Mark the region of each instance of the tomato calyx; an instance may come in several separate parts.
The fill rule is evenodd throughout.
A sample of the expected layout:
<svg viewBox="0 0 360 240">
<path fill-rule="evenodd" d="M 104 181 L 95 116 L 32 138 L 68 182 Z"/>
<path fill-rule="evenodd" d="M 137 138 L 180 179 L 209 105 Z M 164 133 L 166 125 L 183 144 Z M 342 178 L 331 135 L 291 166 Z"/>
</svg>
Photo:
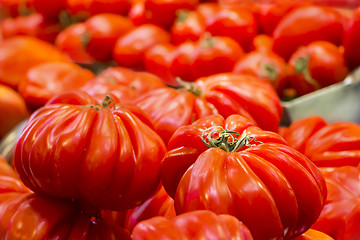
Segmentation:
<svg viewBox="0 0 360 240">
<path fill-rule="evenodd" d="M 177 17 L 175 21 L 181 23 L 181 22 L 185 22 L 188 17 L 190 13 L 190 11 L 189 10 L 181 9 L 182 10 L 178 10 L 176 13 Z"/>
<path fill-rule="evenodd" d="M 218 37 L 215 37 L 210 34 L 212 33 L 206 32 L 203 36 L 200 41 L 200 47 L 203 49 L 207 49 L 211 48 L 215 45 L 218 40 Z"/>
<path fill-rule="evenodd" d="M 315 90 L 320 89 L 320 86 L 318 82 L 312 78 L 310 73 L 309 71 L 309 67 L 310 55 L 305 55 L 307 56 L 297 58 L 294 63 L 295 71 L 296 74 L 303 74 L 304 78 L 306 81 L 307 82 L 315 88 Z"/>
<path fill-rule="evenodd" d="M 112 110 L 114 110 L 116 109 L 116 105 L 110 94 L 107 94 L 104 99 L 101 105 L 99 104 L 93 104 L 82 106 L 79 107 L 84 108 L 89 108 L 87 107 L 93 108 L 98 112 L 102 109 L 108 109 L 112 108 Z"/>
<path fill-rule="evenodd" d="M 251 137 L 247 133 L 245 129 L 239 138 L 240 133 L 238 132 L 225 129 L 220 126 L 214 126 L 204 130 L 202 134 L 201 139 L 205 145 L 211 148 L 218 148 L 223 150 L 228 153 L 235 152 L 243 148 L 244 146 L 249 147 L 253 147 L 258 144 L 250 144 L 250 139 L 258 143 L 263 143 L 255 138 Z"/>
<path fill-rule="evenodd" d="M 202 95 L 202 94 L 201 90 L 197 89 L 194 85 L 195 84 L 191 82 L 187 82 L 178 77 L 176 77 L 176 80 L 180 86 L 180 89 L 178 90 L 184 90 L 190 92 L 196 96 L 201 97 Z"/>
<path fill-rule="evenodd" d="M 272 63 L 261 63 L 260 67 L 261 69 L 261 75 L 268 78 L 272 81 L 275 81 L 278 76 L 279 73 L 278 72 L 275 68 L 274 64 Z"/>
</svg>

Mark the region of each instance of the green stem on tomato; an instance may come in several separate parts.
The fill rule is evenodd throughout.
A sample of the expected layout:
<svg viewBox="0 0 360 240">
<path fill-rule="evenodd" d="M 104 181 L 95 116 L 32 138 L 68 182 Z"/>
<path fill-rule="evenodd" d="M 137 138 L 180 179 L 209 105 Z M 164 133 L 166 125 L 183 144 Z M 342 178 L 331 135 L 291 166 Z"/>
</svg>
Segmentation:
<svg viewBox="0 0 360 240">
<path fill-rule="evenodd" d="M 182 89 L 184 89 L 189 92 L 190 92 L 195 95 L 199 97 L 201 97 L 202 93 L 200 89 L 195 88 L 194 83 L 190 82 L 187 82 L 183 80 L 179 77 L 176 77 L 176 80 Z"/>
<path fill-rule="evenodd" d="M 219 126 L 214 126 L 204 130 L 202 134 L 201 138 L 204 144 L 210 148 L 218 148 L 223 150 L 228 153 L 235 152 L 239 150 L 245 146 L 250 147 L 256 146 L 256 144 L 250 144 L 250 139 L 258 143 L 262 143 L 255 138 L 248 135 L 245 129 L 239 138 L 240 133 L 238 132 L 225 129 Z M 216 138 L 212 137 L 216 134 Z M 206 133 L 208 135 L 205 137 Z"/>
<path fill-rule="evenodd" d="M 312 77 L 309 71 L 309 65 L 310 55 L 306 55 L 305 57 L 299 57 L 299 58 L 295 60 L 294 66 L 295 68 L 295 72 L 298 74 L 302 73 L 306 81 L 307 82 L 315 88 L 315 90 L 316 90 L 321 88 L 318 82 L 314 79 Z"/>
</svg>

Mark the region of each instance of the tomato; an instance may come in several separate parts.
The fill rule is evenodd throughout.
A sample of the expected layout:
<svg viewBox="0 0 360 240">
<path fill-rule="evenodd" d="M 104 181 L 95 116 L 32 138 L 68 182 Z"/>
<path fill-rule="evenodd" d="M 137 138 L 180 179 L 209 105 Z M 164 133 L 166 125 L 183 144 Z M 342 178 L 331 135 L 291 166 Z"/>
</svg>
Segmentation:
<svg viewBox="0 0 360 240">
<path fill-rule="evenodd" d="M 0 83 L 11 87 L 16 89 L 21 80 L 25 77 L 26 72 L 32 67 L 42 63 L 54 61 L 69 62 L 68 58 L 60 51 L 53 46 L 46 42 L 27 36 L 17 36 L 0 42 L 0 50 L 1 54 L 0 61 Z"/>
<path fill-rule="evenodd" d="M 131 240 L 129 232 L 124 229 L 111 225 L 104 221 L 88 213 L 81 209 L 78 203 L 68 200 L 53 198 L 47 196 L 43 196 L 31 193 L 5 193 L 0 195 L 0 217 L 2 220 L 0 224 L 0 236 L 6 239 L 16 239 L 27 238 L 35 240 L 48 239 L 98 239 Z"/>
<path fill-rule="evenodd" d="M 169 219 L 162 217 L 155 217 L 141 222 L 135 226 L 132 236 L 134 240 L 145 239 L 185 239 L 183 240 L 192 239 L 196 240 L 205 239 L 216 239 L 223 240 L 235 238 L 245 240 L 251 240 L 253 239 L 247 227 L 237 219 L 227 214 L 219 214 L 219 215 L 207 210 L 200 210 L 198 211 L 194 211 L 176 216 L 175 218 Z"/>
<path fill-rule="evenodd" d="M 12 192 L 25 193 L 30 192 L 20 180 L 18 177 L 17 173 L 15 171 L 8 163 L 5 159 L 4 157 L 0 156 L 0 195 L 6 193 Z"/>
<path fill-rule="evenodd" d="M 38 65 L 29 69 L 24 79 L 19 84 L 18 91 L 30 107 L 36 109 L 44 105 L 53 96 L 64 91 L 78 89 L 96 76 L 89 70 L 82 68 L 75 64 L 70 62 L 69 63 L 61 62 L 51 62 Z"/>
<path fill-rule="evenodd" d="M 206 22 L 204 17 L 196 11 L 182 10 L 178 11 L 176 19 L 170 30 L 172 43 L 177 44 L 183 43 L 188 40 L 197 41 L 205 32 L 206 26 Z"/>
<path fill-rule="evenodd" d="M 73 61 L 77 63 L 87 64 L 91 64 L 95 62 L 95 59 L 89 55 L 86 51 L 84 42 L 88 42 L 86 31 L 86 27 L 84 23 L 78 23 L 72 25 L 61 31 L 58 35 L 55 40 L 55 46 L 59 49 L 65 54 Z"/>
<path fill-rule="evenodd" d="M 87 92 L 87 93 L 101 101 L 108 92 L 115 96 L 119 99 L 121 99 L 122 104 L 132 103 L 138 98 L 142 95 L 151 90 L 166 87 L 162 80 L 152 74 L 145 72 L 137 72 L 127 68 L 117 67 L 113 67 L 105 70 L 99 75 L 94 79 L 86 83 L 81 89 Z"/>
<path fill-rule="evenodd" d="M 16 17 L 23 14 L 25 15 L 30 12 L 31 12 L 31 7 L 32 3 L 30 3 L 34 0 L 0 0 L 0 7 L 1 5 L 0 12 L 0 16 L 4 16 L 4 18 L 11 17 Z"/>
<path fill-rule="evenodd" d="M 243 73 L 250 74 L 262 79 L 271 83 L 271 84 L 277 92 L 277 94 L 281 97 L 283 96 L 283 92 L 285 88 L 287 80 L 286 79 L 288 74 L 287 65 L 285 61 L 280 57 L 271 51 L 253 51 L 248 53 L 243 57 L 236 62 L 232 71 L 235 73 Z"/>
<path fill-rule="evenodd" d="M 169 43 L 164 43 L 162 44 L 158 44 L 152 47 L 145 52 L 144 59 L 144 65 L 146 71 L 155 75 L 159 77 L 165 84 L 173 86 L 177 86 L 178 84 L 174 78 L 170 71 L 170 67 L 172 63 L 173 59 L 173 52 L 176 48 L 175 46 Z"/>
<path fill-rule="evenodd" d="M 13 89 L 7 86 L 0 84 L 0 113 L 1 111 L 0 118 L 0 139 L 4 137 L 14 127 L 22 121 L 26 119 L 30 114 L 25 101 L 19 93 Z"/>
<path fill-rule="evenodd" d="M 321 168 L 323 174 L 325 178 L 328 191 L 328 195 L 327 200 L 320 216 L 312 228 L 319 230 L 331 236 L 335 239 L 342 240 L 358 239 L 360 236 L 359 228 L 360 200 L 360 167 L 348 166 L 342 166 L 344 167 L 328 168 Z"/>
<path fill-rule="evenodd" d="M 32 5 L 35 10 L 35 11 L 39 13 L 48 19 L 57 20 L 60 13 L 62 11 L 66 9 L 66 0 L 55 0 L 51 1 L 51 5 L 47 0 L 32 0 Z"/>
<path fill-rule="evenodd" d="M 136 101 L 137 105 L 150 115 L 153 120 L 155 129 L 164 140 L 165 144 L 169 140 L 171 136 L 179 127 L 190 124 L 194 121 L 205 116 L 219 113 L 223 116 L 226 117 L 232 114 L 240 114 L 257 122 L 260 127 L 273 131 L 277 131 L 281 114 L 280 100 L 270 84 L 255 77 L 250 75 L 237 74 L 231 73 L 224 73 L 198 79 L 193 83 L 185 83 L 183 87 L 178 89 L 168 88 L 155 89 L 145 94 Z"/>
<path fill-rule="evenodd" d="M 167 218 L 172 218 L 176 216 L 173 200 L 166 192 L 162 185 L 154 194 L 143 203 L 135 208 L 124 211 L 108 211 L 106 210 L 102 211 L 102 218 L 107 220 L 106 221 L 115 225 L 121 226 L 127 229 L 131 232 L 136 225 L 140 222 L 151 218 L 159 216 Z"/>
<path fill-rule="evenodd" d="M 293 239 L 296 240 L 334 240 L 334 239 L 326 234 L 319 231 L 313 229 L 309 229 L 303 234 L 302 235 L 295 238 Z"/>
<path fill-rule="evenodd" d="M 35 192 L 57 197 L 75 199 L 95 207 L 113 210 L 125 210 L 136 206 L 140 204 L 153 194 L 159 184 L 160 178 L 160 162 L 165 152 L 166 148 L 160 137 L 145 123 L 134 114 L 131 110 L 112 100 L 110 95 L 107 95 L 101 105 L 97 104 L 76 105 L 63 103 L 48 104 L 34 112 L 31 116 L 20 137 L 15 149 L 14 160 L 14 166 L 25 185 Z"/>
<path fill-rule="evenodd" d="M 251 51 L 272 51 L 272 50 L 274 39 L 270 36 L 263 34 L 258 34 L 258 35 L 254 37 L 251 47 Z"/>
<path fill-rule="evenodd" d="M 75 18 L 80 20 L 84 20 L 90 17 L 90 13 L 89 10 L 92 0 L 66 0 L 66 10 L 73 16 L 75 16 Z"/>
<path fill-rule="evenodd" d="M 114 14 L 126 16 L 128 13 L 130 9 L 132 4 L 132 0 L 105 0 L 107 1 L 101 0 L 91 0 L 90 3 L 89 8 L 89 12 L 91 15 L 95 15 L 101 13 L 112 13 Z"/>
<path fill-rule="evenodd" d="M 193 79 L 193 81 L 201 77 L 206 77 L 216 73 L 231 72 L 233 68 L 236 61 L 244 55 L 244 50 L 237 42 L 232 39 L 228 37 L 214 37 L 204 35 L 197 43 L 197 47 L 193 55 L 193 60 L 191 68 L 191 72 Z"/>
<path fill-rule="evenodd" d="M 340 45 L 342 43 L 342 39 L 344 32 L 344 18 L 338 11 L 330 7 L 313 5 L 305 5 L 303 6 L 299 6 L 295 8 L 283 17 L 278 24 L 273 32 L 274 42 L 273 50 L 278 54 L 286 59 L 288 59 L 299 47 L 307 45 L 311 42 L 321 40 L 330 42 L 336 45 Z"/>
<path fill-rule="evenodd" d="M 112 56 L 112 52 L 114 48 L 116 42 L 119 37 L 126 33 L 134 28 L 131 20 L 126 17 L 115 14 L 107 13 L 103 13 L 101 14 L 97 14 L 91 17 L 84 22 L 86 30 L 82 38 L 84 46 L 91 57 L 92 56 L 96 60 L 105 62 L 111 60 Z"/>
<path fill-rule="evenodd" d="M 249 51 L 252 42 L 254 37 L 258 34 L 258 28 L 256 20 L 252 12 L 240 7 L 235 7 L 231 8 L 225 7 L 220 7 L 218 11 L 215 12 L 215 14 L 208 16 L 206 20 L 207 24 L 206 31 L 210 32 L 213 36 L 225 36 L 230 37 L 236 41 L 245 51 Z"/>
<path fill-rule="evenodd" d="M 57 35 L 61 30 L 60 24 L 56 22 L 47 21 L 43 16 L 37 13 L 26 16 L 19 16 L 15 18 L 8 18 L 3 20 L 0 25 L 0 36 L 5 39 L 19 35 L 26 35 L 34 37 L 48 42 L 53 43 Z"/>
<path fill-rule="evenodd" d="M 197 49 L 199 46 L 199 41 L 194 42 L 192 41 L 185 41 L 174 49 L 172 53 L 171 58 L 169 65 L 169 70 L 172 76 L 176 80 L 177 77 L 185 81 L 189 81 L 191 82 L 197 80 L 193 75 L 193 71 L 194 65 L 193 65 L 195 57 L 194 54 L 195 52 L 200 53 Z M 213 46 L 206 47 L 208 48 L 203 48 L 204 54 L 208 53 L 215 52 L 217 48 L 213 48 Z M 209 62 L 211 65 L 212 58 L 210 58 Z M 175 83 L 175 87 L 179 85 L 179 83 Z M 204 39 L 205 43 L 207 41 Z M 221 49 L 219 53 L 220 56 Z"/>
<path fill-rule="evenodd" d="M 283 17 L 289 12 L 296 7 L 299 3 L 295 1 L 291 1 L 287 0 L 285 1 L 276 1 L 268 3 L 259 3 L 259 10 L 258 19 L 259 27 L 261 32 L 268 35 L 272 35 L 274 30 Z"/>
<path fill-rule="evenodd" d="M 177 12 L 178 10 L 187 9 L 191 10 L 195 8 L 199 2 L 199 0 L 139 0 L 134 3 L 129 13 L 129 16 L 133 21 L 136 25 L 140 25 L 150 23 L 169 29 L 175 21 Z"/>
<path fill-rule="evenodd" d="M 358 41 L 356 40 L 360 39 L 360 7 L 358 7 L 354 12 L 352 16 L 351 17 L 348 29 L 345 31 L 344 36 L 343 42 L 342 44 L 344 48 L 344 53 L 345 57 L 347 60 L 347 62 L 351 69 L 353 69 L 359 66 L 360 66 L 360 51 L 358 47 Z"/>
<path fill-rule="evenodd" d="M 289 78 L 290 84 L 296 91 L 298 96 L 301 96 L 319 89 L 344 80 L 349 71 L 343 54 L 337 46 L 329 42 L 323 41 L 314 41 L 306 46 L 298 49 L 289 59 Z"/>
<path fill-rule="evenodd" d="M 285 141 L 277 133 L 262 130 L 240 115 L 232 115 L 225 119 L 219 115 L 212 115 L 198 120 L 192 124 L 179 128 L 172 136 L 168 144 L 168 151 L 163 160 L 161 168 L 164 187 L 171 196 L 175 191 L 175 209 L 178 214 L 195 210 L 206 209 L 235 216 L 247 226 L 253 235 L 254 239 L 290 239 L 301 234 L 311 227 L 319 216 L 326 198 L 326 188 L 324 179 L 319 169 L 302 154 L 286 145 Z"/>
<path fill-rule="evenodd" d="M 360 144 L 360 124 L 349 122 L 336 122 L 327 124 L 321 117 L 309 117 L 304 119 L 296 121 L 290 125 L 290 126 L 285 132 L 283 136 L 288 142 L 290 146 L 302 152 L 319 167 L 332 167 L 349 165 L 354 166 L 358 165 L 360 161 L 359 142 Z"/>
<path fill-rule="evenodd" d="M 113 52 L 113 57 L 119 66 L 134 68 L 143 68 L 143 60 L 146 50 L 159 43 L 164 43 L 170 41 L 170 34 L 163 29 L 155 25 L 149 24 L 145 24 L 135 28 L 119 37 L 116 42 Z"/>
</svg>

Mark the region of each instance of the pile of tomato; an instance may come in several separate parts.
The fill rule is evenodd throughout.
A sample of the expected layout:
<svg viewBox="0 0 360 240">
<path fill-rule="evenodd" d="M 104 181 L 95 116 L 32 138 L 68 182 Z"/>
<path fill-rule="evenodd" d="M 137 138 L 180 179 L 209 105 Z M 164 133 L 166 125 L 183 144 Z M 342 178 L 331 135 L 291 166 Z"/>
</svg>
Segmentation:
<svg viewBox="0 0 360 240">
<path fill-rule="evenodd" d="M 328 122 L 320 116 L 313 116 L 295 121 L 289 126 L 281 126 L 282 109 L 281 103 L 342 81 L 352 71 L 360 66 L 360 6 L 354 1 L 343 2 L 342 7 L 331 1 L 282 1 L 274 2 L 226 0 L 0 0 L 0 141 L 21 121 L 27 121 L 14 148 L 14 154 L 10 162 L 0 156 L 0 239 L 216 239 L 353 240 L 360 239 L 360 124 L 352 122 Z"/>
</svg>

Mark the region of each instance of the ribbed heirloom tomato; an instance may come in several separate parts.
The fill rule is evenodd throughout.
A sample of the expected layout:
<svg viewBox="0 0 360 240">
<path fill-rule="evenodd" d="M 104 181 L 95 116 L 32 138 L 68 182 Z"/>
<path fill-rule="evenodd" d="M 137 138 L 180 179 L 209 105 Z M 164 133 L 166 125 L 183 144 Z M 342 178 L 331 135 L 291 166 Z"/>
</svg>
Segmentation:
<svg viewBox="0 0 360 240">
<path fill-rule="evenodd" d="M 232 115 L 225 119 L 219 115 L 213 115 L 199 119 L 192 124 L 179 128 L 173 135 L 168 144 L 168 151 L 163 160 L 161 168 L 163 185 L 170 196 L 174 197 L 175 209 L 178 214 L 195 210 L 206 209 L 211 210 L 219 214 L 229 214 L 235 216 L 247 226 L 255 239 L 290 239 L 300 235 L 310 228 L 319 216 L 325 202 L 327 192 L 324 179 L 319 169 L 302 154 L 288 146 L 284 140 L 276 133 L 262 130 L 240 115 Z"/>
<path fill-rule="evenodd" d="M 61 103 L 48 104 L 32 114 L 16 146 L 14 157 L 14 166 L 25 185 L 35 192 L 63 198 L 72 198 L 100 208 L 115 210 L 125 210 L 140 204 L 153 194 L 160 182 L 160 162 L 166 149 L 162 140 L 152 129 L 128 109 L 112 101 L 108 94 L 101 105 L 97 104 L 76 105 Z M 73 101 L 70 96 L 68 102 Z"/>
</svg>

